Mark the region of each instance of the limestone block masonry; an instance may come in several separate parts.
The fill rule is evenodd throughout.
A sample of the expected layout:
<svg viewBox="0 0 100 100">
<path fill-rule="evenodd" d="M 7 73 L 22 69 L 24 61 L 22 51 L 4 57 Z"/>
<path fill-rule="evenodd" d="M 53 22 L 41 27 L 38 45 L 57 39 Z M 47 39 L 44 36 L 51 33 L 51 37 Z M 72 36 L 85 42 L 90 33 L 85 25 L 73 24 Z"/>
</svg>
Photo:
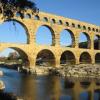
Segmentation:
<svg viewBox="0 0 100 100">
<path fill-rule="evenodd" d="M 4 49 L 8 48 L 12 48 L 16 50 L 22 54 L 22 52 L 27 55 L 30 64 L 29 66 L 30 68 L 34 68 L 36 65 L 36 58 L 38 54 L 41 50 L 48 50 L 52 52 L 55 58 L 55 63 L 54 67 L 59 67 L 60 65 L 60 59 L 63 52 L 68 51 L 72 52 L 74 54 L 76 62 L 76 64 L 80 64 L 80 55 L 85 52 L 89 54 L 91 58 L 92 64 L 96 63 L 95 62 L 95 55 L 98 53 L 100 53 L 100 50 L 94 50 L 94 39 L 95 35 L 96 35 L 100 36 L 100 27 L 95 25 L 84 22 L 83 22 L 76 20 L 71 19 L 62 17 L 63 16 L 57 16 L 55 15 L 42 12 L 40 12 L 37 14 L 32 13 L 32 11 L 28 9 L 25 13 L 24 15 L 29 17 L 22 19 L 18 16 L 17 11 L 15 14 L 13 19 L 10 19 L 19 23 L 25 28 L 27 36 L 27 44 L 23 44 L 7 43 L 0 43 L 0 49 L 1 53 Z M 45 26 L 49 27 L 52 32 L 52 46 L 40 45 L 36 44 L 36 33 L 38 29 L 41 26 Z M 72 32 L 73 36 L 74 39 L 72 48 L 68 47 L 61 47 L 59 42 L 60 40 L 60 34 L 62 30 L 66 29 L 64 30 L 70 30 Z M 83 49 L 79 48 L 78 43 L 79 39 L 78 39 L 81 32 L 82 32 L 86 33 L 89 37 L 90 39 L 89 48 L 87 49 Z M 1 13 L 0 18 L 0 23 L 2 24 L 4 21 L 5 20 L 1 17 L 3 16 Z"/>
</svg>

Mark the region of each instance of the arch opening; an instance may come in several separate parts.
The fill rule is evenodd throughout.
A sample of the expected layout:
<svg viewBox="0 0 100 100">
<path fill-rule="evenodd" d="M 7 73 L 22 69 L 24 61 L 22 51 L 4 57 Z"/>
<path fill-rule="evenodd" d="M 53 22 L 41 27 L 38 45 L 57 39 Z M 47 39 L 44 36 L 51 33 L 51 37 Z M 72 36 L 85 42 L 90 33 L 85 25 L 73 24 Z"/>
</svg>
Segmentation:
<svg viewBox="0 0 100 100">
<path fill-rule="evenodd" d="M 55 38 L 54 31 L 52 30 L 53 29 L 48 26 L 44 25 L 39 27 L 37 32 L 36 35 L 36 43 L 40 45 L 47 45 L 54 46 L 55 44 Z"/>
<path fill-rule="evenodd" d="M 82 32 L 81 34 L 80 32 L 79 41 L 79 48 L 90 49 L 91 47 L 91 43 L 89 35 L 86 33 Z"/>
<path fill-rule="evenodd" d="M 79 60 L 81 64 L 91 64 L 92 62 L 90 54 L 86 52 L 84 52 L 80 55 L 80 59 Z"/>
<path fill-rule="evenodd" d="M 30 62 L 28 58 L 28 56 L 22 49 L 14 47 L 10 47 L 8 48 L 7 48 L 3 51 L 0 53 L 0 60 L 1 64 L 5 66 L 6 65 L 8 67 L 15 68 L 24 66 L 25 67 L 29 67 L 30 66 Z"/>
<path fill-rule="evenodd" d="M 99 35 L 95 35 L 94 40 L 94 49 L 96 50 L 100 50 L 100 36 Z"/>
<path fill-rule="evenodd" d="M 0 34 L 1 32 L 0 37 L 0 42 L 2 42 L 7 43 L 5 42 L 12 43 L 19 43 L 28 44 L 29 42 L 29 37 L 30 39 L 29 35 L 28 30 L 24 24 L 18 21 L 13 19 L 14 20 L 6 20 L 4 23 L 0 24 Z"/>
<path fill-rule="evenodd" d="M 75 38 L 73 33 L 71 32 L 73 31 L 71 31 L 67 29 L 68 30 L 63 30 L 60 34 L 60 45 L 62 46 L 71 47 L 75 47 Z"/>
<path fill-rule="evenodd" d="M 37 55 L 36 62 L 36 66 L 50 67 L 55 66 L 55 56 L 54 55 L 50 50 L 44 49 L 45 50 L 41 50 Z"/>
<path fill-rule="evenodd" d="M 97 53 L 95 56 L 95 62 L 96 64 L 100 64 L 100 53 Z"/>
<path fill-rule="evenodd" d="M 62 53 L 60 60 L 60 64 L 62 65 L 75 64 L 76 62 L 76 60 L 74 54 L 70 51 L 66 51 Z"/>
</svg>

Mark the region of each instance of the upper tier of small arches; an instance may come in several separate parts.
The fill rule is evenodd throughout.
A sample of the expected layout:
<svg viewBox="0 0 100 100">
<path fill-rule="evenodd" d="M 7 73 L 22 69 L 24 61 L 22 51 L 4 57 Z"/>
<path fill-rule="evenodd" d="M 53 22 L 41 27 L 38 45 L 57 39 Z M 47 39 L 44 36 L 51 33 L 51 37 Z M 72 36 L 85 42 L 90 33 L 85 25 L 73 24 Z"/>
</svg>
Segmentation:
<svg viewBox="0 0 100 100">
<path fill-rule="evenodd" d="M 82 30 L 91 31 L 99 33 L 100 31 L 100 27 L 92 24 L 86 23 L 72 19 L 64 18 L 65 17 L 56 16 L 54 15 L 41 12 L 37 14 L 31 13 L 26 13 L 28 12 L 24 13 L 23 18 L 32 19 L 41 21 L 53 24 L 62 25 L 69 27 L 80 29 Z M 17 18 L 19 16 L 21 16 L 20 13 L 16 13 Z"/>
</svg>

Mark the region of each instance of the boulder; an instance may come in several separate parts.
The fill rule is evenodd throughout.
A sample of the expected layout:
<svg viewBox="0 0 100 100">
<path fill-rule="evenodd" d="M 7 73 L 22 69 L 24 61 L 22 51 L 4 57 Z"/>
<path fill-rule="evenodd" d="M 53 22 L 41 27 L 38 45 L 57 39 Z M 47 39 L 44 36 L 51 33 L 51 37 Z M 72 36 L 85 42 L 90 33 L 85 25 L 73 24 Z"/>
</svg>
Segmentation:
<svg viewBox="0 0 100 100">
<path fill-rule="evenodd" d="M 1 79 L 0 82 L 0 90 L 4 90 L 5 89 L 5 85 L 3 81 Z"/>
</svg>

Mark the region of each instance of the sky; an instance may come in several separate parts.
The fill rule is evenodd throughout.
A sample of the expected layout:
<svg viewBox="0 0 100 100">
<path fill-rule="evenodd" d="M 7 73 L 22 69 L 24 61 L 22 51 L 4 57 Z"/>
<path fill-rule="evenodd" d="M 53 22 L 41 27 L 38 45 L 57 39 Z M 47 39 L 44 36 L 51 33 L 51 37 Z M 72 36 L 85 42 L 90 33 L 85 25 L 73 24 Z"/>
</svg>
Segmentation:
<svg viewBox="0 0 100 100">
<path fill-rule="evenodd" d="M 36 4 L 36 5 L 39 9 L 41 11 L 54 14 L 61 16 L 78 20 L 94 24 L 99 25 L 100 25 L 100 0 L 33 0 Z M 25 31 L 23 27 L 17 23 L 16 22 L 16 27 L 12 25 L 14 24 L 12 23 L 4 22 L 6 23 L 0 24 L 0 42 L 4 42 L 17 43 L 26 43 L 27 37 Z M 51 43 L 52 37 L 50 37 L 51 32 L 45 27 L 40 27 L 38 31 L 37 32 L 37 43 L 40 44 L 46 43 L 48 45 L 52 44 Z M 60 40 L 62 45 L 70 45 L 71 41 L 70 40 L 71 36 L 68 34 L 67 33 L 69 32 L 62 31 L 61 39 Z M 1 53 L 0 54 L 1 55 L 8 55 L 9 51 L 12 51 L 9 49 L 8 51 L 8 49 Z M 82 43 L 82 41 L 86 41 L 86 37 L 83 35 L 82 34 L 80 39 Z M 67 37 L 67 39 L 65 38 L 63 37 Z M 45 38 L 46 40 L 43 39 Z"/>
<path fill-rule="evenodd" d="M 37 5 L 37 6 L 40 10 L 41 11 L 42 11 L 55 14 L 58 15 L 70 18 L 75 19 L 82 21 L 88 22 L 93 24 L 100 25 L 100 0 L 33 0 Z"/>
</svg>

